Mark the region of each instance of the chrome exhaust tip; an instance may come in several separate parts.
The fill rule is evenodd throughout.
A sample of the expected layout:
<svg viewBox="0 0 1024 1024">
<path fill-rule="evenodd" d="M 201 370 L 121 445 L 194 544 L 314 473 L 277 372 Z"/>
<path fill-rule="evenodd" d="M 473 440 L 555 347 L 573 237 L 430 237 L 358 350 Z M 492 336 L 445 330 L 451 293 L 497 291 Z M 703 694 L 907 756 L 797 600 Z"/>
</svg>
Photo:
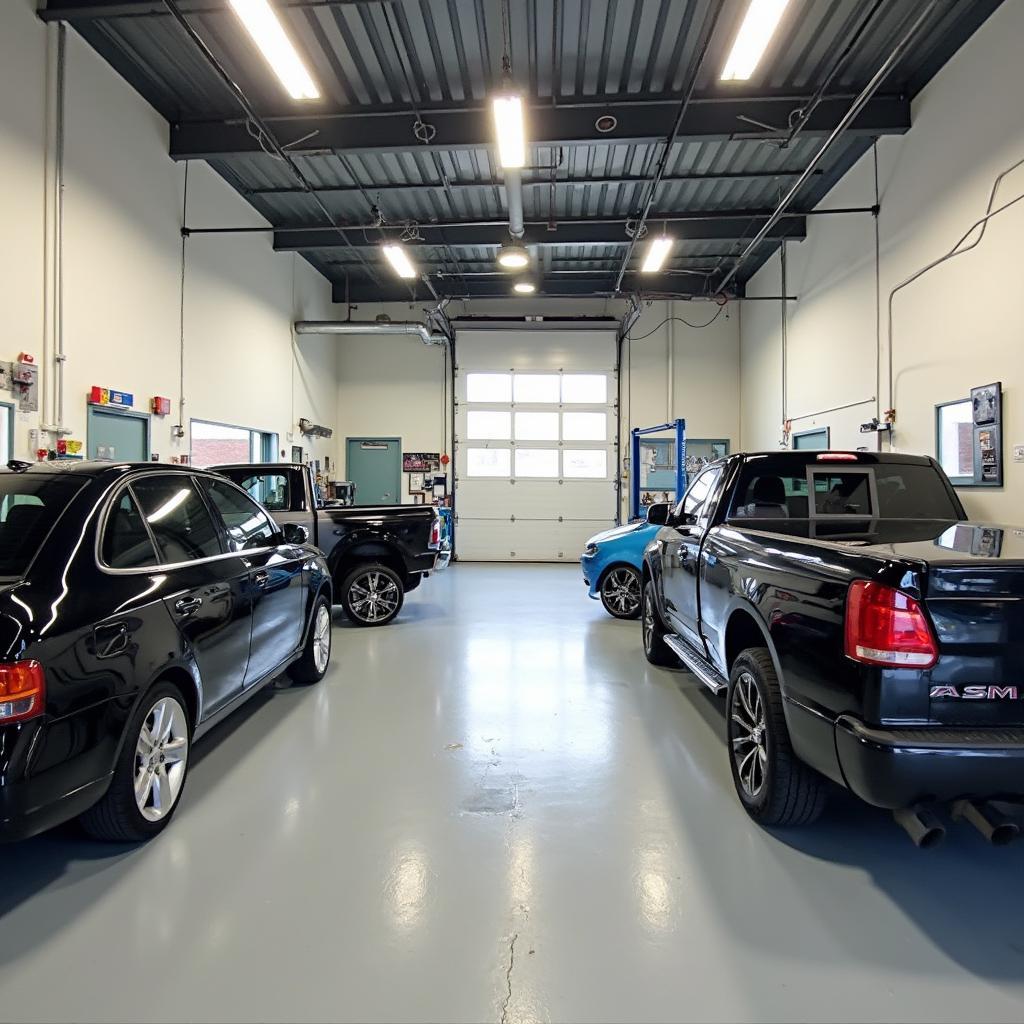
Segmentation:
<svg viewBox="0 0 1024 1024">
<path fill-rule="evenodd" d="M 929 849 L 938 846 L 945 838 L 946 830 L 940 819 L 933 813 L 924 807 L 913 807 L 894 810 L 893 815 L 894 819 L 907 833 L 916 846 L 921 849 Z"/>
<path fill-rule="evenodd" d="M 969 800 L 959 800 L 952 805 L 951 814 L 954 821 L 963 820 L 972 825 L 992 846 L 1006 846 L 1020 836 L 1020 825 L 989 802 L 976 803 Z"/>
</svg>

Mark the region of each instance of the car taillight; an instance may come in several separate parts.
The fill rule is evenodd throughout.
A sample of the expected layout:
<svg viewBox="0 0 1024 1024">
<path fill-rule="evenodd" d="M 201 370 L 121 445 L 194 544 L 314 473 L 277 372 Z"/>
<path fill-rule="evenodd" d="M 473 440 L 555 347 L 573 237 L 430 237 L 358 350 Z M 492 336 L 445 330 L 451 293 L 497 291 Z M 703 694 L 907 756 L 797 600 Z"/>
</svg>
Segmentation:
<svg viewBox="0 0 1024 1024">
<path fill-rule="evenodd" d="M 431 531 L 430 546 L 435 547 L 439 545 L 441 536 L 441 522 L 439 517 L 435 517 Z"/>
<path fill-rule="evenodd" d="M 845 654 L 852 659 L 867 664 L 912 668 L 930 668 L 938 659 L 937 643 L 919 602 L 904 592 L 876 582 L 860 580 L 851 584 L 846 600 Z"/>
<path fill-rule="evenodd" d="M 38 661 L 30 660 L 16 663 L 0 664 L 0 725 L 22 721 L 42 714 L 45 698 L 45 677 L 42 665 Z"/>
</svg>

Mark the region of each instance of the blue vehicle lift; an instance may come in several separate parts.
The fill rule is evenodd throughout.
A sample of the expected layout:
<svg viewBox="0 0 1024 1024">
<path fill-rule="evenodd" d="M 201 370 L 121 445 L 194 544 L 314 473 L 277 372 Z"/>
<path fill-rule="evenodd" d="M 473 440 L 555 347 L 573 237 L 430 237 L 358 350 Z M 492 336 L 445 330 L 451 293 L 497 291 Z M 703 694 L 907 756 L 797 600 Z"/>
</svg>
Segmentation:
<svg viewBox="0 0 1024 1024">
<path fill-rule="evenodd" d="M 631 435 L 630 475 L 630 521 L 640 518 L 641 471 L 640 458 L 641 436 L 675 430 L 675 479 L 676 501 L 684 494 L 687 484 L 686 459 L 685 420 L 680 418 L 672 422 L 645 428 L 632 428 Z"/>
</svg>

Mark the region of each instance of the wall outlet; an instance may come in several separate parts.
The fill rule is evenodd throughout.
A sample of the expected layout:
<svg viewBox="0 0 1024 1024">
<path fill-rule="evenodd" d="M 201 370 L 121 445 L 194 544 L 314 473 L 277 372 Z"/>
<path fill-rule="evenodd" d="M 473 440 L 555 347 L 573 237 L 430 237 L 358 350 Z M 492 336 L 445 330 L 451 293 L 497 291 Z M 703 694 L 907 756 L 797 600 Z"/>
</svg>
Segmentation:
<svg viewBox="0 0 1024 1024">
<path fill-rule="evenodd" d="M 1024 462 L 1024 444 L 1018 444 L 1013 446 L 1013 460 L 1016 462 Z"/>
</svg>

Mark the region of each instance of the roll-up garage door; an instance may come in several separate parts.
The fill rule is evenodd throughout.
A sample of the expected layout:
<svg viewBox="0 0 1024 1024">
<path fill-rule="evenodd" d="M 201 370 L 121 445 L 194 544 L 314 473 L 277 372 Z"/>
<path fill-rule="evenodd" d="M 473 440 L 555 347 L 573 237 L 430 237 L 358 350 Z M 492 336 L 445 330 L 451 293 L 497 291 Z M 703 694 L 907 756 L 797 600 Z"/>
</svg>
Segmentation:
<svg viewBox="0 0 1024 1024">
<path fill-rule="evenodd" d="M 460 330 L 457 338 L 456 417 L 456 467 L 457 550 L 459 559 L 483 561 L 570 561 L 577 560 L 589 535 L 614 525 L 617 422 L 614 331 L 552 330 L 548 331 Z"/>
</svg>

